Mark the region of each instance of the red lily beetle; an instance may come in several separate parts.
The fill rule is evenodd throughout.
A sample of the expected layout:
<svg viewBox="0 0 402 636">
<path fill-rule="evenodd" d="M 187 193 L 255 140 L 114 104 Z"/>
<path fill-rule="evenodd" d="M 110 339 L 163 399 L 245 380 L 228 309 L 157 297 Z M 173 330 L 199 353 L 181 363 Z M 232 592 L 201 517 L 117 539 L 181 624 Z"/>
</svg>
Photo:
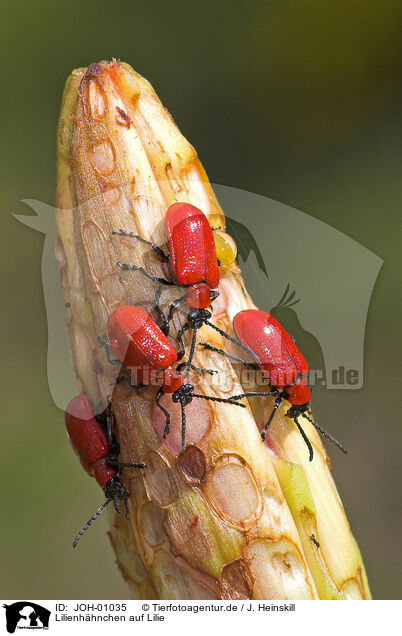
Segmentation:
<svg viewBox="0 0 402 636">
<path fill-rule="evenodd" d="M 186 304 L 195 309 L 207 309 L 211 303 L 211 298 L 216 297 L 216 292 L 211 293 L 212 289 L 219 285 L 219 270 L 217 260 L 215 244 L 211 228 L 206 217 L 201 210 L 188 203 L 175 203 L 168 207 L 165 219 L 166 230 L 169 242 L 171 267 L 175 280 L 178 285 L 187 287 L 186 294 Z"/>
<path fill-rule="evenodd" d="M 73 543 L 75 548 L 80 538 L 106 507 L 112 501 L 117 512 L 120 514 L 119 501 L 123 501 L 125 509 L 126 518 L 128 518 L 127 499 L 129 495 L 124 485 L 119 478 L 119 473 L 123 467 L 146 468 L 146 464 L 142 463 L 135 464 L 120 462 L 117 459 L 120 450 L 112 431 L 112 417 L 110 405 L 103 414 L 96 416 L 87 396 L 81 394 L 72 399 L 65 412 L 65 423 L 67 434 L 79 460 L 84 469 L 90 476 L 94 477 L 103 490 L 107 499 L 76 536 Z"/>
<path fill-rule="evenodd" d="M 170 413 L 159 403 L 164 393 L 172 393 L 172 400 L 176 403 L 180 403 L 182 416 L 182 450 L 185 451 L 185 406 L 191 402 L 194 397 L 219 402 L 226 402 L 244 407 L 244 405 L 235 401 L 230 398 L 226 399 L 195 394 L 193 385 L 184 383 L 185 376 L 180 370 L 189 363 L 183 363 L 176 368 L 172 365 L 177 361 L 178 356 L 173 346 L 166 336 L 151 317 L 140 308 L 133 306 L 122 306 L 115 310 L 110 317 L 107 327 L 109 343 L 98 337 L 98 341 L 104 346 L 107 359 L 112 364 L 124 365 L 132 369 L 137 377 L 138 385 L 132 385 L 128 377 L 118 377 L 117 382 L 125 381 L 134 389 L 139 389 L 155 383 L 160 385 L 155 398 L 156 404 L 164 413 L 166 420 L 164 432 L 164 438 L 169 433 L 170 419 Z M 110 359 L 109 346 L 120 356 L 120 360 Z M 203 373 L 215 373 L 210 370 L 197 369 L 191 365 L 193 369 Z"/>
<path fill-rule="evenodd" d="M 285 399 L 292 405 L 285 414 L 289 417 L 293 418 L 309 450 L 309 461 L 313 460 L 313 450 L 311 444 L 298 420 L 299 416 L 305 417 L 323 435 L 333 442 L 346 454 L 346 449 L 307 415 L 311 393 L 306 381 L 306 377 L 309 371 L 309 366 L 292 338 L 274 317 L 263 311 L 252 309 L 247 309 L 236 314 L 233 320 L 233 328 L 238 339 L 233 338 L 227 334 L 223 334 L 226 338 L 247 352 L 255 360 L 254 364 L 227 353 L 206 343 L 202 343 L 205 349 L 214 351 L 259 370 L 274 389 L 270 392 L 250 392 L 231 397 L 234 401 L 243 397 L 257 396 L 276 395 L 273 410 L 261 434 L 264 441 L 266 433 L 276 411 Z"/>
<path fill-rule="evenodd" d="M 123 270 L 140 271 L 159 286 L 155 295 L 155 306 L 163 321 L 161 329 L 167 336 L 172 315 L 175 308 L 185 301 L 190 308 L 186 322 L 176 335 L 184 354 L 184 348 L 182 336 L 189 328 L 193 328 L 193 336 L 188 360 L 186 366 L 186 374 L 190 367 L 194 352 L 196 340 L 196 332 L 204 323 L 219 331 L 217 327 L 210 323 L 211 313 L 207 308 L 220 293 L 215 289 L 219 283 L 219 270 L 213 233 L 206 217 L 202 211 L 189 203 L 178 202 L 169 206 L 165 219 L 165 225 L 169 244 L 170 254 L 166 255 L 160 247 L 134 233 L 121 230 L 112 234 L 136 238 L 149 245 L 162 260 L 170 261 L 174 281 L 168 281 L 162 278 L 152 276 L 141 266 L 117 263 Z M 175 285 L 186 287 L 186 293 L 171 304 L 166 317 L 159 306 L 161 291 L 161 285 Z"/>
</svg>

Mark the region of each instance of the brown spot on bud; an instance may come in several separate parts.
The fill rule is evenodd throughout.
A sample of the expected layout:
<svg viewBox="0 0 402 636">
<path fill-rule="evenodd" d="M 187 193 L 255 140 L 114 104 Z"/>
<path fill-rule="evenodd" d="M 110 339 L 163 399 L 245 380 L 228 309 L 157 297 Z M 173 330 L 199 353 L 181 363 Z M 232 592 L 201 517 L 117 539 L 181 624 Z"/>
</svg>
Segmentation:
<svg viewBox="0 0 402 636">
<path fill-rule="evenodd" d="M 195 516 L 191 524 L 190 525 L 189 530 L 190 538 L 193 540 L 197 532 L 197 530 L 199 519 L 199 515 L 195 515 Z"/>
<path fill-rule="evenodd" d="M 179 458 L 177 464 L 181 475 L 184 481 L 190 484 L 196 484 L 204 481 L 206 472 L 206 460 L 203 452 L 195 445 L 189 445 Z"/>
<path fill-rule="evenodd" d="M 251 575 L 246 560 L 241 558 L 227 564 L 223 569 L 220 582 L 221 592 L 221 598 L 227 600 L 231 599 L 236 600 L 248 599 L 252 598 L 252 584 Z"/>
<path fill-rule="evenodd" d="M 129 116 L 124 110 L 117 106 L 116 107 L 117 114 L 116 117 L 116 122 L 120 125 L 129 128 L 132 122 L 130 117 Z"/>
</svg>

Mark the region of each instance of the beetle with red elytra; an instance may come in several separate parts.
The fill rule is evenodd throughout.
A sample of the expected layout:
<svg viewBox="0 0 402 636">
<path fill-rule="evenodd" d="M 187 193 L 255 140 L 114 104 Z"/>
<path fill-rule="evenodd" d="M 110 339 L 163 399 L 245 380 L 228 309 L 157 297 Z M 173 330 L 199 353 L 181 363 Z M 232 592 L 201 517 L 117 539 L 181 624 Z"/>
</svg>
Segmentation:
<svg viewBox="0 0 402 636">
<path fill-rule="evenodd" d="M 81 394 L 71 400 L 65 411 L 65 427 L 72 446 L 83 468 L 90 476 L 95 478 L 105 494 L 106 500 L 83 527 L 76 536 L 73 543 L 75 548 L 80 538 L 89 527 L 100 515 L 110 502 L 113 502 L 116 511 L 120 513 L 119 501 L 123 502 L 125 510 L 125 516 L 128 520 L 127 501 L 129 494 L 119 476 L 123 467 L 143 469 L 148 466 L 144 463 L 131 463 L 121 462 L 117 459 L 120 449 L 113 433 L 113 415 L 110 403 L 103 413 L 96 415 L 95 410 L 86 396 Z"/>
<path fill-rule="evenodd" d="M 183 335 L 189 328 L 193 329 L 192 341 L 186 367 L 186 376 L 190 368 L 195 348 L 197 331 L 204 323 L 220 332 L 219 328 L 210 322 L 211 314 L 208 308 L 219 294 L 217 288 L 220 277 L 215 244 L 212 230 L 204 213 L 198 208 L 191 204 L 177 201 L 168 207 L 165 219 L 165 225 L 170 251 L 168 255 L 157 245 L 132 232 L 120 230 L 111 234 L 135 238 L 150 246 L 159 257 L 170 264 L 174 281 L 169 281 L 160 277 L 151 276 L 142 266 L 117 263 L 120 268 L 127 271 L 139 271 L 149 279 L 158 284 L 155 296 L 155 306 L 162 319 L 161 329 L 167 336 L 173 312 L 184 301 L 190 308 L 185 323 L 178 332 L 177 337 L 181 347 L 182 354 L 184 354 Z M 162 311 L 159 305 L 161 293 L 161 285 L 171 286 L 176 285 L 185 287 L 185 294 L 173 301 L 166 316 Z"/>
<path fill-rule="evenodd" d="M 170 421 L 170 414 L 160 402 L 162 396 L 166 393 L 172 395 L 172 401 L 181 405 L 182 451 L 186 450 L 185 433 L 186 425 L 185 406 L 195 398 L 236 405 L 244 408 L 245 405 L 230 398 L 222 398 L 196 394 L 192 384 L 184 383 L 186 375 L 181 372 L 182 367 L 188 365 L 187 361 L 176 367 L 172 366 L 178 361 L 178 355 L 170 341 L 150 316 L 140 308 L 128 305 L 117 308 L 110 316 L 107 327 L 109 343 L 100 338 L 97 339 L 104 347 L 106 357 L 109 363 L 119 366 L 123 365 L 134 372 L 138 384 L 133 385 L 129 377 L 123 376 L 117 377 L 117 382 L 125 381 L 134 389 L 139 389 L 154 384 L 159 385 L 155 400 L 157 405 L 165 415 L 166 421 L 164 432 L 164 438 L 169 433 Z M 110 359 L 109 347 L 114 350 L 120 359 Z M 197 369 L 193 367 L 197 372 L 211 374 L 216 372 L 208 369 Z"/>
<path fill-rule="evenodd" d="M 261 436 L 264 441 L 266 434 L 276 412 L 285 399 L 291 404 L 285 415 L 293 419 L 301 434 L 309 450 L 309 461 L 313 460 L 313 448 L 298 419 L 300 417 L 307 419 L 320 433 L 335 444 L 346 454 L 344 447 L 305 413 L 309 410 L 309 404 L 311 397 L 311 392 L 306 380 L 309 370 L 309 365 L 292 338 L 278 321 L 271 315 L 263 311 L 255 309 L 247 309 L 236 314 L 233 320 L 233 328 L 237 338 L 233 338 L 223 332 L 224 337 L 245 351 L 255 362 L 245 360 L 207 343 L 199 343 L 207 350 L 216 352 L 234 361 L 258 370 L 274 389 L 270 392 L 252 392 L 231 396 L 231 400 L 238 400 L 246 397 L 276 395 L 272 412 L 263 429 Z"/>
</svg>

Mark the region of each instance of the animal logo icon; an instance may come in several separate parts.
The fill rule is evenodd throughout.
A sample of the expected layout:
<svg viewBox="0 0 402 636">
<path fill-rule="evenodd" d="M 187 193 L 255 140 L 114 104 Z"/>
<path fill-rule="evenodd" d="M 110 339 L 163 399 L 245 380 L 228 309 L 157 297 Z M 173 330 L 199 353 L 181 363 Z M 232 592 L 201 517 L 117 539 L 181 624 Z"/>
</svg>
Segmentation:
<svg viewBox="0 0 402 636">
<path fill-rule="evenodd" d="M 30 601 L 20 601 L 9 605 L 5 604 L 2 606 L 5 608 L 6 618 L 6 627 L 8 632 L 13 634 L 17 628 L 22 629 L 48 629 L 50 616 L 51 612 L 42 606 Z"/>
</svg>

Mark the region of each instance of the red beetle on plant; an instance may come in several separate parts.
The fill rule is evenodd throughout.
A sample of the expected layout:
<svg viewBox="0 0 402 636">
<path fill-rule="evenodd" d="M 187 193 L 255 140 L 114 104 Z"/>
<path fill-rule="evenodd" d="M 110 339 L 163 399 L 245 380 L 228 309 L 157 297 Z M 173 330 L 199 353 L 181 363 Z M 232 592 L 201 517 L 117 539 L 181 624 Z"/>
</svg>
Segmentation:
<svg viewBox="0 0 402 636">
<path fill-rule="evenodd" d="M 135 374 L 138 384 L 132 385 L 129 377 L 117 377 L 117 382 L 125 381 L 134 389 L 139 389 L 152 384 L 160 385 L 155 400 L 157 405 L 165 415 L 166 421 L 164 432 L 164 438 L 169 433 L 170 419 L 170 414 L 159 402 L 165 393 L 171 394 L 173 402 L 180 403 L 182 416 L 182 450 L 185 451 L 185 430 L 186 426 L 185 407 L 195 398 L 228 403 L 243 407 L 246 406 L 230 398 L 221 398 L 195 394 L 193 385 L 184 383 L 185 375 L 181 371 L 184 366 L 188 367 L 188 362 L 184 362 L 176 368 L 172 366 L 178 361 L 178 355 L 170 341 L 150 316 L 140 308 L 128 305 L 117 308 L 110 317 L 107 327 L 109 343 L 98 337 L 99 342 L 104 346 L 107 359 L 111 364 L 124 365 L 132 370 Z M 110 359 L 109 347 L 114 350 L 121 359 Z M 202 373 L 215 373 L 214 371 L 197 369 L 190 365 L 194 369 Z"/>
<path fill-rule="evenodd" d="M 230 399 L 237 400 L 244 397 L 276 395 L 272 412 L 261 434 L 263 441 L 276 411 L 281 405 L 283 400 L 287 400 L 291 405 L 286 414 L 289 418 L 293 418 L 309 450 L 309 461 L 313 460 L 313 448 L 298 419 L 299 416 L 304 417 L 323 435 L 333 442 L 345 453 L 347 452 L 340 443 L 317 424 L 307 414 L 311 393 L 306 380 L 310 367 L 292 338 L 274 317 L 263 311 L 252 309 L 242 311 L 235 315 L 233 322 L 233 326 L 237 339 L 222 332 L 226 338 L 247 352 L 255 362 L 251 363 L 206 343 L 201 343 L 205 349 L 212 350 L 233 360 L 259 370 L 274 389 L 270 392 L 250 392 L 234 396 Z"/>
<path fill-rule="evenodd" d="M 126 467 L 143 469 L 148 466 L 143 463 L 125 463 L 117 460 L 120 451 L 119 446 L 113 434 L 113 416 L 110 403 L 102 414 L 96 415 L 87 397 L 81 394 L 72 399 L 65 412 L 65 423 L 67 434 L 81 464 L 85 470 L 90 476 L 94 477 L 103 490 L 107 499 L 79 532 L 72 543 L 75 548 L 80 538 L 89 527 L 98 517 L 106 507 L 112 501 L 117 512 L 120 513 L 119 501 L 123 501 L 126 519 L 128 519 L 127 499 L 129 495 L 119 476 L 122 468 Z"/>
</svg>

